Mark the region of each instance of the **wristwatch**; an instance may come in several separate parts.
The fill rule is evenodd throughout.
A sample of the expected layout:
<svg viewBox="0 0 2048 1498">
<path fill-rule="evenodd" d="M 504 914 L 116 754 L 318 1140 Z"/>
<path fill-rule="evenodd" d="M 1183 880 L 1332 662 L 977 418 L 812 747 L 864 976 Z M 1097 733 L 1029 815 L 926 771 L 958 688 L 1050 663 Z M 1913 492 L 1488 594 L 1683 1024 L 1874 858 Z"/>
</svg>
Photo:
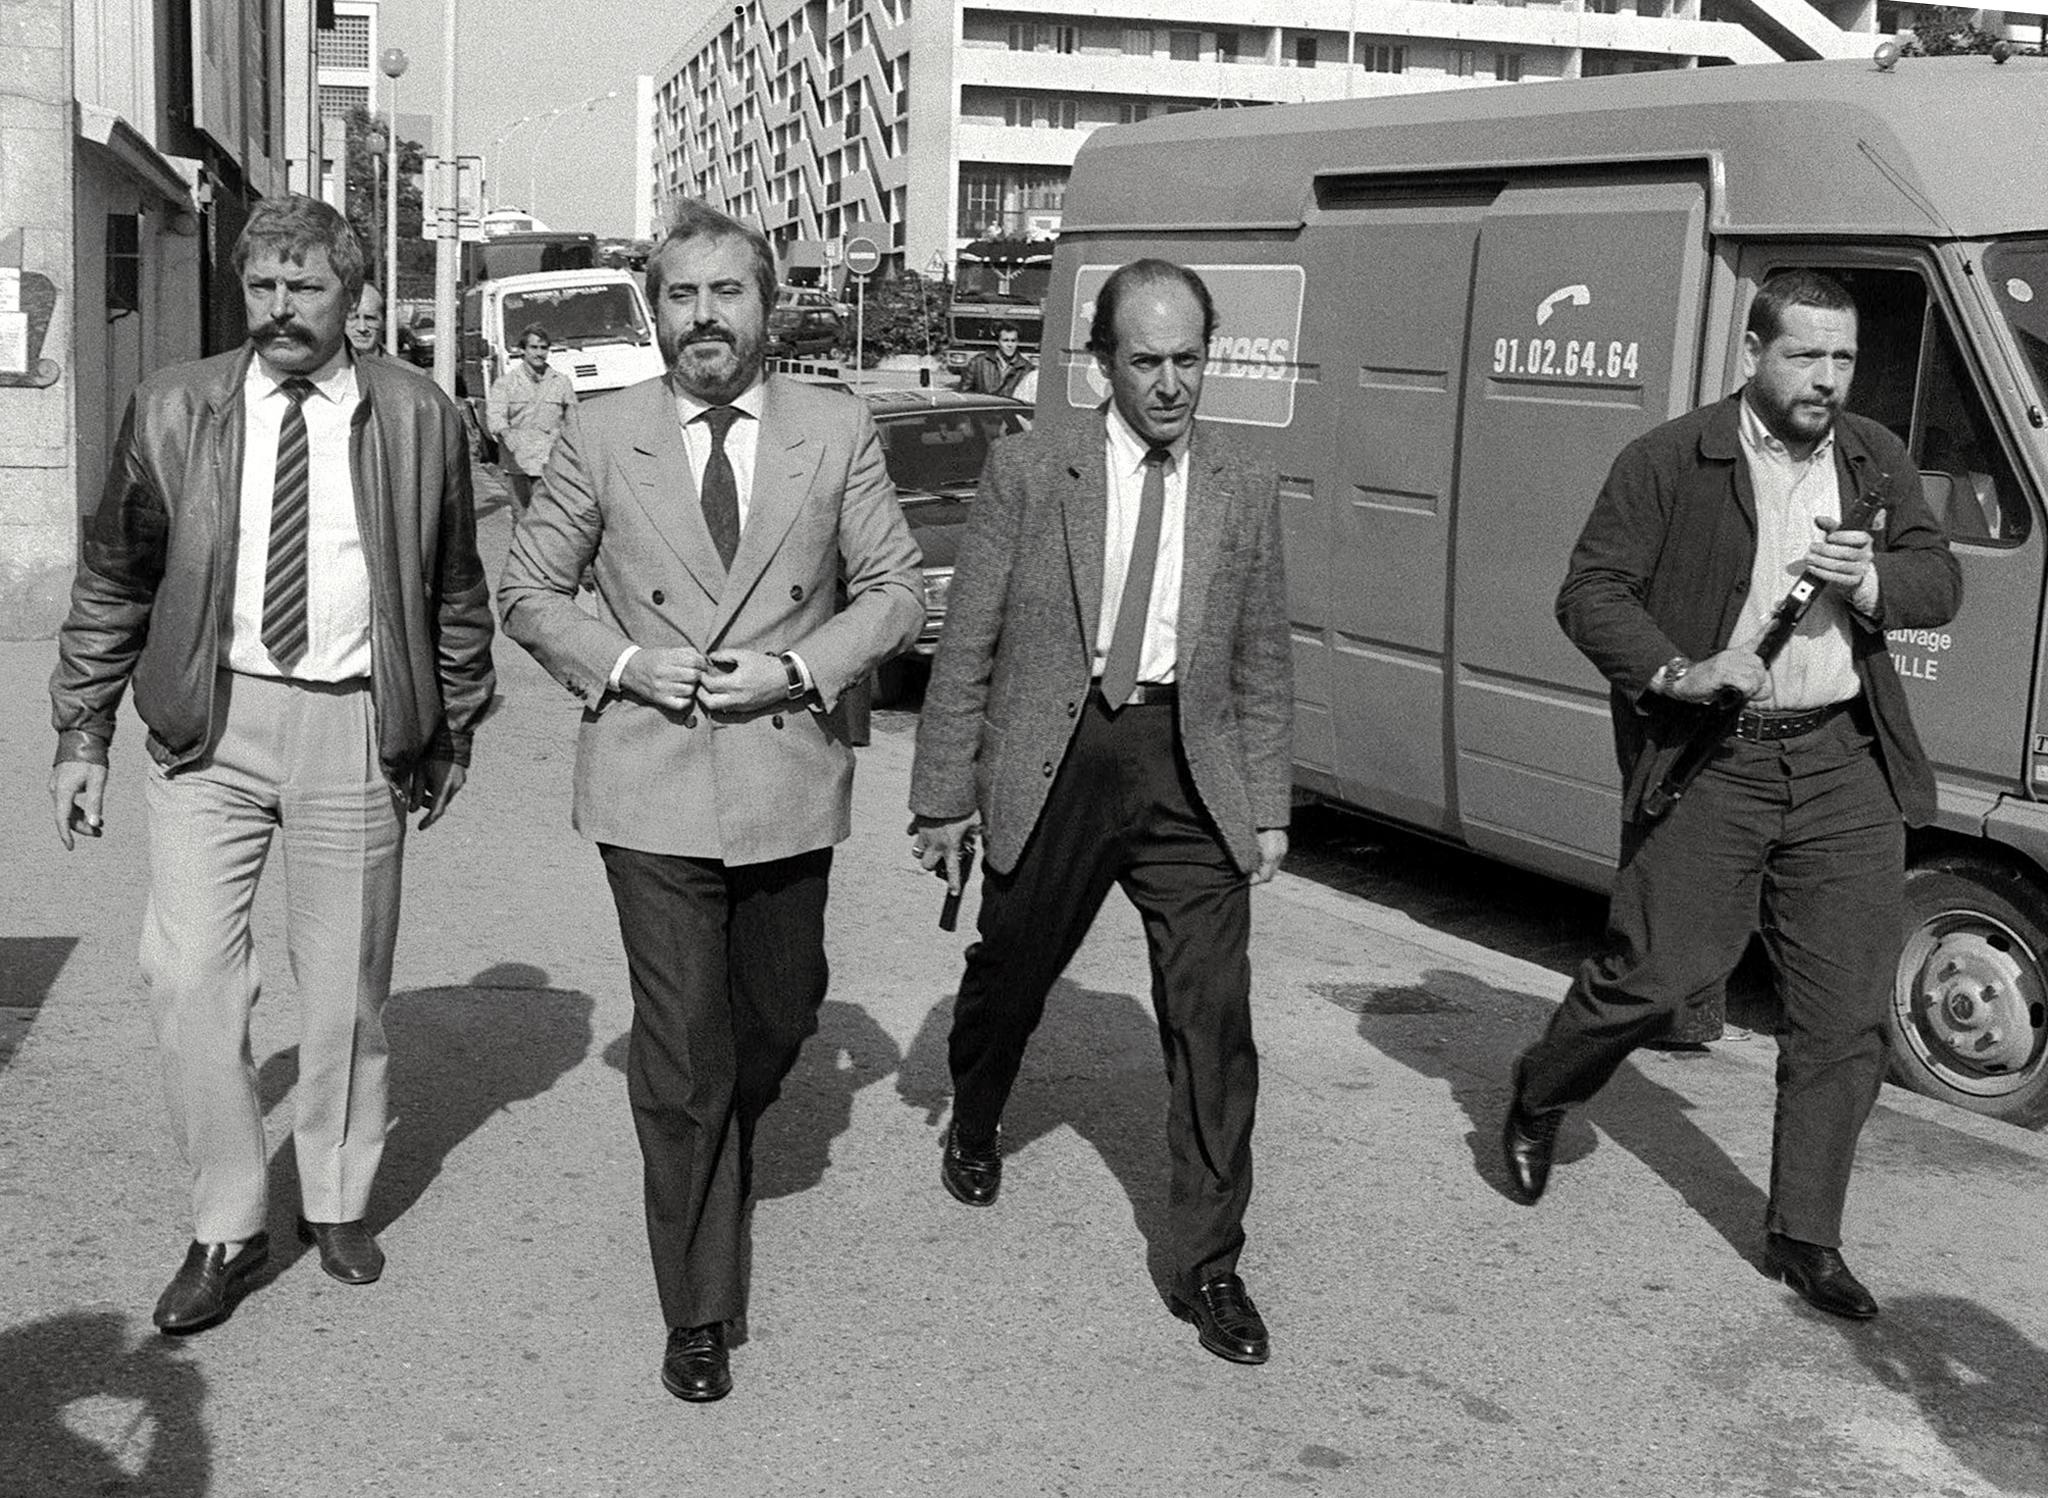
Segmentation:
<svg viewBox="0 0 2048 1498">
<path fill-rule="evenodd" d="M 1691 669 L 1693 662 L 1683 655 L 1676 655 L 1661 666 L 1653 679 L 1653 686 L 1666 695 L 1672 695 L 1673 689 Z"/>
<path fill-rule="evenodd" d="M 803 674 L 791 653 L 785 652 L 776 656 L 786 672 L 787 682 L 787 697 L 791 702 L 800 700 L 808 693 Z"/>
</svg>

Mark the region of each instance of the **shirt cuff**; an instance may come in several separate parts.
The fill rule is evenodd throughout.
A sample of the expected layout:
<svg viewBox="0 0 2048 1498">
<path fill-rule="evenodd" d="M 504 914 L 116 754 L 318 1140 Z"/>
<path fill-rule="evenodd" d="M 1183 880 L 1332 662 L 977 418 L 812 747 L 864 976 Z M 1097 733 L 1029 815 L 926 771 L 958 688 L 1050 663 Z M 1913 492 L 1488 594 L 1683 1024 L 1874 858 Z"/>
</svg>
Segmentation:
<svg viewBox="0 0 2048 1498">
<path fill-rule="evenodd" d="M 642 648 L 635 644 L 629 643 L 618 656 L 607 678 L 607 690 L 615 695 L 621 692 L 621 680 L 623 671 L 628 662 Z"/>
<path fill-rule="evenodd" d="M 1874 564 L 1864 575 L 1848 597 L 1852 608 L 1867 619 L 1876 620 L 1879 614 L 1880 584 L 1878 572 Z"/>
</svg>

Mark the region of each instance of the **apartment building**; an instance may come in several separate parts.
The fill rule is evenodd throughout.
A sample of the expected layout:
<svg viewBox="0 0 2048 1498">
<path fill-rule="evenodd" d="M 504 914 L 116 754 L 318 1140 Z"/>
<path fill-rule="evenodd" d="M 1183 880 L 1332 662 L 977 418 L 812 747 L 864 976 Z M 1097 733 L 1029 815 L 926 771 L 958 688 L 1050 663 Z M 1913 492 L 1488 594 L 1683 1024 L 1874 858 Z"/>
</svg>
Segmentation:
<svg viewBox="0 0 2048 1498">
<path fill-rule="evenodd" d="M 66 606 L 81 513 L 98 495 L 111 442 L 133 389 L 146 374 L 170 363 L 231 347 L 244 336 L 242 302 L 226 259 L 254 200 L 287 189 L 284 10 L 273 0 L 219 0 L 203 6 L 176 0 L 7 0 L 0 55 L 8 83 L 0 121 L 0 639 L 40 638 L 55 632 Z"/>
<path fill-rule="evenodd" d="M 893 264 L 924 270 L 951 263 L 962 246 L 982 237 L 1047 235 L 1058 230 L 1070 164 L 1089 130 L 1168 112 L 1379 95 L 1449 87 L 1491 87 L 1667 68 L 1868 54 L 1885 28 L 1911 23 L 1913 7 L 1868 0 L 1124 0 L 746 0 L 691 0 L 703 20 L 656 78 L 655 193 L 661 204 L 694 194 L 762 226 L 793 267 L 818 264 L 824 244 L 857 232 L 873 237 Z M 1984 23 L 2038 39 L 2040 12 L 1984 12 Z"/>
</svg>

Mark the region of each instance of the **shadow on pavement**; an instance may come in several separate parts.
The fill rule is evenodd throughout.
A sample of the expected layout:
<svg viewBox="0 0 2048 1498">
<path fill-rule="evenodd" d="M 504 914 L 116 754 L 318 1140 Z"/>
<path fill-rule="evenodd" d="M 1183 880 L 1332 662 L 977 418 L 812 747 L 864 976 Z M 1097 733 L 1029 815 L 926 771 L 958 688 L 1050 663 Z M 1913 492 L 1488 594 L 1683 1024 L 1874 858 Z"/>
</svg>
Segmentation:
<svg viewBox="0 0 2048 1498">
<path fill-rule="evenodd" d="M 1358 1015 L 1359 1036 L 1377 1050 L 1422 1075 L 1444 1081 L 1472 1126 L 1466 1137 L 1477 1174 L 1502 1195 L 1508 1195 L 1498 1142 L 1513 1060 L 1542 1031 L 1556 1007 L 1553 1000 L 1488 984 L 1468 974 L 1432 969 L 1415 985 L 1323 984 L 1314 988 L 1322 997 Z M 1722 1149 L 1687 1116 L 1690 1104 L 1677 1093 L 1653 1081 L 1631 1061 L 1585 1108 L 1572 1110 L 1560 1135 L 1556 1160 L 1562 1170 L 1590 1155 L 1596 1146 L 1594 1124 L 1655 1172 L 1748 1261 L 1760 1265 L 1765 1196 Z M 1771 1107 L 1769 1098 L 1759 1095 L 1757 1107 Z"/>
<path fill-rule="evenodd" d="M 1134 1223 L 1147 1244 L 1147 1268 L 1164 1301 L 1173 1289 L 1166 1215 L 1168 1151 L 1165 1135 L 1167 1092 L 1159 1031 L 1152 1010 L 1127 993 L 1085 990 L 1063 979 L 1053 986 L 1003 1117 L 1004 1154 L 1009 1166 L 1004 1189 L 1057 1194 L 1063 1187 L 1057 1179 L 1020 1180 L 1014 1160 L 1026 1147 L 1062 1126 L 1070 1127 L 1100 1156 L 1130 1202 Z M 949 995 L 931 1010 L 906 1055 L 897 1087 L 907 1105 L 924 1109 L 927 1124 L 935 1129 L 952 1095 L 946 1045 L 954 1002 Z M 934 1174 L 939 1141 L 931 1141 Z"/>
<path fill-rule="evenodd" d="M 412 990 L 393 994 L 384 1012 L 389 1043 L 390 1131 L 369 1208 L 369 1225 L 378 1232 L 401 1217 L 422 1197 L 454 1150 L 511 1104 L 542 1095 L 588 1055 L 594 999 L 582 992 L 549 988 L 547 972 L 530 964 L 506 962 L 485 969 L 461 987 Z M 274 1151 L 269 1170 L 273 1253 L 256 1284 L 265 1284 L 283 1274 L 304 1252 L 291 1229 L 299 1198 L 293 1147 L 288 1138 Z M 284 1101 L 296 1077 L 296 1046 L 269 1056 L 259 1071 L 259 1090 L 266 1112 Z"/>
<path fill-rule="evenodd" d="M 2002 1493 L 2048 1494 L 2048 1353 L 2000 1316 L 1971 1300 L 1952 1296 L 1914 1296 L 1886 1300 L 1884 1314 L 1875 1322 L 1845 1330 L 1845 1337 L 1861 1360 L 1887 1387 L 1917 1399 L 1929 1427 L 1954 1455 Z"/>
<path fill-rule="evenodd" d="M 820 1006 L 817 1031 L 806 1041 L 779 1094 L 758 1125 L 753 1148 L 752 1202 L 796 1195 L 820 1185 L 831 1162 L 831 1144 L 850 1127 L 856 1093 L 895 1071 L 901 1058 L 891 1037 L 858 1005 L 829 999 Z M 606 1064 L 624 1074 L 630 1040 L 629 1031 L 608 1044 L 602 1056 Z M 621 1121 L 630 1128 L 632 1115 L 621 1098 Z"/>
<path fill-rule="evenodd" d="M 40 1498 L 132 1494 L 158 1498 L 202 1498 L 210 1488 L 212 1449 L 202 1418 L 206 1382 L 180 1346 L 149 1332 L 137 1343 L 130 1340 L 125 1317 L 112 1312 L 71 1311 L 0 1332 L 0 1490 Z"/>
<path fill-rule="evenodd" d="M 0 1012 L 0 1057 L 0 1067 L 5 1067 L 79 940 L 70 936 L 39 937 L 0 937 Z"/>
</svg>

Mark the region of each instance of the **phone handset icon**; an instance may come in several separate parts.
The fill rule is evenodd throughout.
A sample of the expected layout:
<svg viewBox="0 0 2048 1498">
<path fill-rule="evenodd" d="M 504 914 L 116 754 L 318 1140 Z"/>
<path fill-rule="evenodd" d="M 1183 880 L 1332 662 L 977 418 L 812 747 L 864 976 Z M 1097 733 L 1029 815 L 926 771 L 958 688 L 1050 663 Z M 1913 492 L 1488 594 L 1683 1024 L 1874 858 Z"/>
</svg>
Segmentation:
<svg viewBox="0 0 2048 1498">
<path fill-rule="evenodd" d="M 1582 307 L 1590 305 L 1592 298 L 1590 288 L 1584 284 L 1572 284 L 1559 289 L 1543 299 L 1537 308 L 1536 321 L 1539 326 L 1545 325 L 1560 304 L 1568 304 Z"/>
</svg>

